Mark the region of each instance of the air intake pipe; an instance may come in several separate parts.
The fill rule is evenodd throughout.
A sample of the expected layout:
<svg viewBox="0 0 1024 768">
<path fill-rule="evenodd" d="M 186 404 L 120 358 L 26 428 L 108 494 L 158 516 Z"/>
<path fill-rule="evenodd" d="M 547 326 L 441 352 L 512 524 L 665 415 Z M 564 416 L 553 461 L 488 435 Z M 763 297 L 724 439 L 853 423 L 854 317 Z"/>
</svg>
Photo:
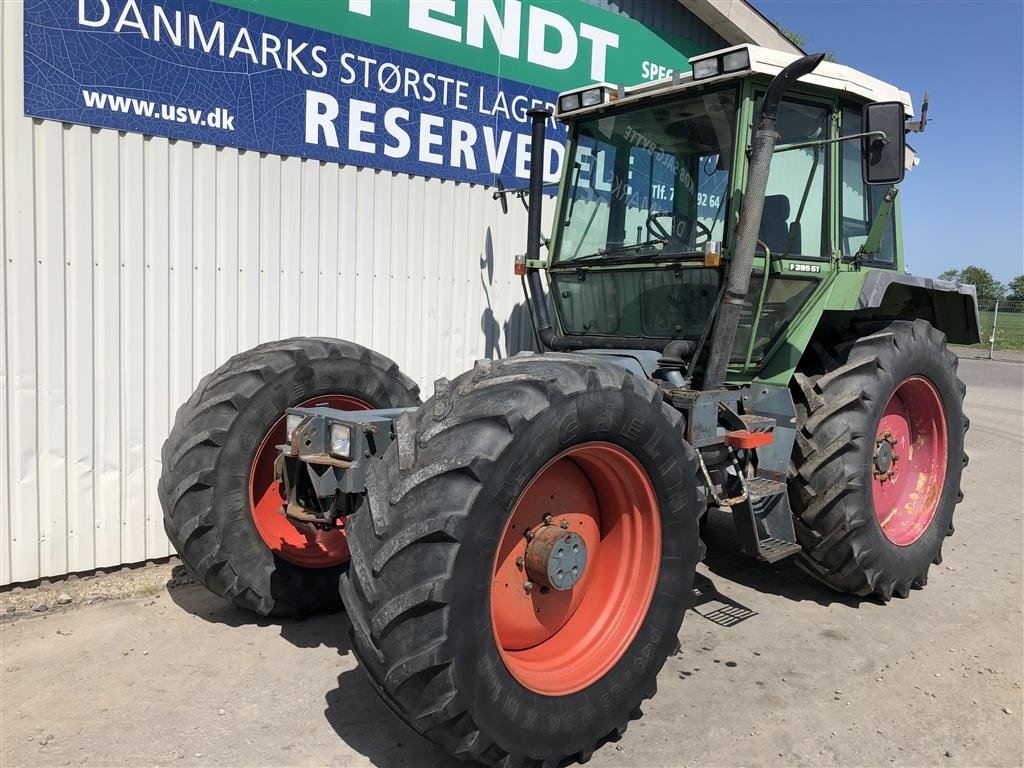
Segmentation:
<svg viewBox="0 0 1024 768">
<path fill-rule="evenodd" d="M 742 309 L 749 287 L 772 156 L 780 137 L 777 127 L 778 106 L 785 91 L 797 79 L 813 71 L 824 58 L 824 53 L 805 55 L 785 67 L 771 82 L 764 97 L 753 141 L 749 172 L 741 206 L 740 219 L 726 280 L 725 289 L 714 324 L 710 349 L 703 379 L 703 389 L 716 389 L 723 385 L 731 356 Z"/>
</svg>

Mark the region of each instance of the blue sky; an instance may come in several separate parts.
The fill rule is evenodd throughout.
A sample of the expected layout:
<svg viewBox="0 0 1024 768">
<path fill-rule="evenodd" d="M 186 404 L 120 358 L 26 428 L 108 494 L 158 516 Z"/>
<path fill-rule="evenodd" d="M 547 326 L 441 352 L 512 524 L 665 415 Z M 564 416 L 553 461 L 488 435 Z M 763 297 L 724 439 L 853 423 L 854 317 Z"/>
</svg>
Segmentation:
<svg viewBox="0 0 1024 768">
<path fill-rule="evenodd" d="M 904 240 L 908 269 L 915 274 L 934 276 L 948 268 L 976 264 L 990 270 L 1003 283 L 1024 272 L 1024 116 L 1024 4 L 1021 0 L 953 2 L 930 0 L 847 1 L 753 0 L 755 6 L 768 18 L 805 36 L 807 52 L 831 49 L 839 61 L 909 91 L 918 113 L 923 92 L 930 93 L 929 126 L 924 134 L 910 134 L 908 138 L 920 155 L 920 165 L 909 173 L 901 187 Z"/>
</svg>

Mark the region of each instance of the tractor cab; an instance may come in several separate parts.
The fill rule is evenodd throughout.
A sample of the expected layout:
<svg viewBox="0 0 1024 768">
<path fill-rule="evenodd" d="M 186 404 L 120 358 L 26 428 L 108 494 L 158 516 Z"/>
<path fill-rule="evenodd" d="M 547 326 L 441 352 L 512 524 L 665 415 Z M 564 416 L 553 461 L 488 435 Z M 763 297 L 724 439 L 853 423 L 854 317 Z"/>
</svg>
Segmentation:
<svg viewBox="0 0 1024 768">
<path fill-rule="evenodd" d="M 750 169 L 756 118 L 772 79 L 796 57 L 748 44 L 691 59 L 692 72 L 629 88 L 603 84 L 562 94 L 557 101 L 557 117 L 568 125 L 569 143 L 547 258 L 535 266 L 545 267 L 559 334 L 569 340 L 589 338 L 593 347 L 662 348 L 672 340 L 699 352 L 719 303 L 727 267 L 734 256 L 743 195 Z M 750 280 L 730 358 L 730 374 L 741 379 L 753 377 L 786 345 L 787 328 L 835 273 L 871 266 L 903 273 L 895 185 L 913 160 L 904 143 L 905 117 L 913 112 L 908 93 L 847 67 L 823 62 L 787 89 L 777 108 L 777 139 L 761 209 Z"/>
</svg>

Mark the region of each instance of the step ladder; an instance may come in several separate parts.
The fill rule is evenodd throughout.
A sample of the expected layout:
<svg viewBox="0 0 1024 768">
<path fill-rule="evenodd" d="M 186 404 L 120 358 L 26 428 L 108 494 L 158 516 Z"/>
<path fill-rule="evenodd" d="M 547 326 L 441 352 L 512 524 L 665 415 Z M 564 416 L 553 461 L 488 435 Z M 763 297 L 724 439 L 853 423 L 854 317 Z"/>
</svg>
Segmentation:
<svg viewBox="0 0 1024 768">
<path fill-rule="evenodd" d="M 786 483 L 763 476 L 756 476 L 745 481 L 747 496 L 746 501 L 731 506 L 740 549 L 747 554 L 766 562 L 773 563 L 801 551 L 800 545 L 796 543 L 792 516 Z"/>
</svg>

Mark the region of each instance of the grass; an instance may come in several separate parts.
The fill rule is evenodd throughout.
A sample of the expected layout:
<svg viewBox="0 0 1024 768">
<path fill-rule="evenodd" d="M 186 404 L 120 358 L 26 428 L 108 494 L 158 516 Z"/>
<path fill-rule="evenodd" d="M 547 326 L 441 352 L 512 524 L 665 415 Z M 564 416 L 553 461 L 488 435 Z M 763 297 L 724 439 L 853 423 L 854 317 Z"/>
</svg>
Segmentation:
<svg viewBox="0 0 1024 768">
<path fill-rule="evenodd" d="M 997 320 L 993 310 L 980 310 L 982 343 L 973 347 L 988 348 L 992 332 L 993 320 L 996 319 L 995 349 L 1004 350 L 1024 350 L 1024 312 L 1020 311 L 1008 312 L 1001 308 Z"/>
</svg>

